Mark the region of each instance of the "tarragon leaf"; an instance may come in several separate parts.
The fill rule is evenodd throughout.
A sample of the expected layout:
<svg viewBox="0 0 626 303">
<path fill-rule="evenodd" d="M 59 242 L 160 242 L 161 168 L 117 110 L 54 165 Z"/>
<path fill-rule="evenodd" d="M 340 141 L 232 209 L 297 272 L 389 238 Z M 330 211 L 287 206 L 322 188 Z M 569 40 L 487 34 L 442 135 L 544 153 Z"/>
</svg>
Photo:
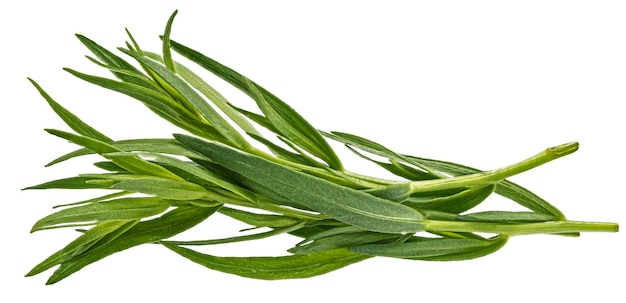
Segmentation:
<svg viewBox="0 0 626 303">
<path fill-rule="evenodd" d="M 119 157 L 116 159 L 111 159 L 114 163 L 127 170 L 142 175 L 154 175 L 173 179 L 180 180 L 181 178 L 162 167 L 136 157 Z M 77 135 L 62 131 L 50 129 L 46 129 L 47 132 L 54 135 L 68 140 L 76 144 L 80 145 L 106 157 L 105 154 L 119 152 L 121 152 L 121 150 L 107 143 L 87 137 Z"/>
<path fill-rule="evenodd" d="M 175 135 L 176 139 L 190 148 L 206 156 L 214 162 L 265 186 L 276 190 L 289 199 L 317 211 L 328 215 L 340 221 L 372 231 L 394 233 L 416 232 L 423 229 L 422 215 L 413 209 L 397 203 L 386 200 L 315 177 L 299 172 L 253 155 L 247 154 L 218 143 L 205 141 L 196 138 L 183 135 Z"/>
<path fill-rule="evenodd" d="M 30 271 L 25 276 L 33 276 L 64 262 L 81 253 L 86 250 L 108 234 L 118 231 L 124 232 L 139 222 L 139 220 L 123 220 L 119 221 L 110 221 L 102 222 L 85 232 L 80 236 L 62 249 L 53 254 L 37 265 Z"/>
<path fill-rule="evenodd" d="M 106 189 L 110 186 L 94 183 L 86 182 L 94 178 L 86 177 L 77 176 L 79 177 L 74 177 L 59 179 L 28 187 L 24 188 L 24 190 L 35 189 Z"/>
<path fill-rule="evenodd" d="M 200 253 L 196 251 L 178 246 L 173 244 L 163 243 L 164 246 L 184 257 L 207 268 L 244 277 L 268 280 L 290 279 L 307 278 L 327 273 L 364 260 L 371 257 L 351 252 L 346 249 L 337 249 L 302 255 L 298 255 L 274 257 L 221 257 Z"/>
<path fill-rule="evenodd" d="M 69 223 L 94 223 L 111 220 L 121 220 L 138 219 L 156 215 L 165 211 L 170 205 L 170 204 L 158 198 L 148 197 L 134 197 L 132 198 L 124 198 L 102 202 L 97 202 L 65 209 L 59 211 L 45 217 L 36 222 L 30 232 L 51 228 L 60 227 Z"/>
<path fill-rule="evenodd" d="M 203 187 L 194 183 L 189 182 L 156 177 L 142 177 L 140 178 L 123 181 L 115 184 L 110 188 L 158 196 L 163 199 L 180 200 L 190 200 L 199 199 L 205 197 L 208 191 Z"/>
<path fill-rule="evenodd" d="M 349 248 L 352 251 L 361 254 L 399 258 L 423 258 L 466 253 L 477 249 L 481 249 L 489 246 L 490 242 L 485 240 L 469 239 L 432 238 L 422 238 L 415 241 L 400 243 L 372 244 L 365 244 Z"/>
<path fill-rule="evenodd" d="M 258 227 L 269 227 L 274 228 L 281 227 L 292 226 L 300 222 L 300 220 L 293 218 L 285 216 L 277 215 L 259 214 L 241 210 L 226 207 L 222 207 L 219 212 L 225 215 L 250 225 Z"/>
<path fill-rule="evenodd" d="M 338 170 L 342 169 L 341 162 L 330 146 L 317 130 L 290 106 L 273 94 L 244 76 L 220 63 L 174 41 L 171 41 L 172 48 L 177 52 L 228 82 L 250 96 L 257 104 L 261 110 L 280 134 L 297 144 L 307 151 L 323 160 L 331 167 Z"/>
<path fill-rule="evenodd" d="M 138 223 L 127 231 L 114 239 L 100 245 L 96 244 L 86 251 L 73 258 L 62 263 L 60 267 L 54 272 L 47 282 L 47 284 L 53 284 L 65 278 L 88 265 L 104 258 L 110 255 L 138 245 L 154 242 L 169 238 L 190 228 L 203 221 L 220 208 L 218 207 L 206 207 L 182 206 L 170 211 L 158 218 Z"/>
<path fill-rule="evenodd" d="M 347 233 L 339 234 L 318 239 L 307 244 L 293 247 L 287 251 L 299 255 L 313 253 L 332 249 L 349 247 L 387 240 L 397 239 L 399 236 L 395 234 L 378 233 L 366 231 L 360 231 L 362 232 Z"/>
<path fill-rule="evenodd" d="M 84 122 L 51 98 L 35 81 L 29 78 L 28 80 L 32 83 L 35 87 L 61 119 L 71 128 L 78 133 L 82 135 L 96 139 L 105 142 L 109 142 L 114 141 L 98 131 Z"/>
<path fill-rule="evenodd" d="M 433 197 L 420 198 L 416 197 L 410 197 L 402 204 L 419 209 L 425 209 L 456 214 L 464 212 L 473 208 L 489 197 L 496 187 L 494 184 L 490 184 L 490 185 L 465 189 L 457 193 L 449 195 L 444 195 Z"/>
<path fill-rule="evenodd" d="M 188 84 L 173 72 L 155 61 L 131 51 L 123 50 L 123 51 L 137 60 L 156 74 L 180 97 L 179 101 L 189 103 L 187 107 L 190 107 L 197 112 L 225 138 L 233 145 L 241 149 L 247 149 L 249 145 L 239 132 L 235 129 L 221 116 Z"/>
<path fill-rule="evenodd" d="M 114 54 L 95 42 L 82 35 L 78 34 L 75 36 L 97 57 L 109 66 L 122 70 L 127 70 L 136 75 L 142 74 L 136 67 L 135 67 L 120 57 Z M 152 88 L 153 87 L 148 77 L 144 75 L 144 78 L 139 78 L 115 71 L 111 71 L 115 76 L 125 82 L 127 82 L 148 88 Z"/>
</svg>

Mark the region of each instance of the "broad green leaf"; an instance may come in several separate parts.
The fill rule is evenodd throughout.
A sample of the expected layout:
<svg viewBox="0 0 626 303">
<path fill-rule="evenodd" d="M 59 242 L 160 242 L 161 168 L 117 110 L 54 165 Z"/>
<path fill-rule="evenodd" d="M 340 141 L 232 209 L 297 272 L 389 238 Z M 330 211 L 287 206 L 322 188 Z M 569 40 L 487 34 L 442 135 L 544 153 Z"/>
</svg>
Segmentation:
<svg viewBox="0 0 626 303">
<path fill-rule="evenodd" d="M 276 215 L 260 214 L 250 212 L 226 207 L 222 207 L 219 212 L 225 215 L 252 226 L 261 227 L 267 227 L 276 228 L 281 227 L 292 226 L 300 222 L 300 220 L 285 216 L 280 215 Z"/>
<path fill-rule="evenodd" d="M 86 182 L 92 179 L 87 177 L 82 177 L 74 177 L 66 178 L 55 180 L 32 186 L 24 188 L 24 190 L 35 189 L 105 189 L 110 188 L 106 185 L 96 184 Z"/>
<path fill-rule="evenodd" d="M 253 192 L 261 197 L 268 199 L 277 204 L 295 207 L 296 208 L 310 210 L 307 208 L 303 208 L 302 205 L 288 199 L 275 189 L 260 183 L 234 171 L 228 169 L 220 165 L 207 161 L 196 159 L 192 160 L 218 176 L 223 179 L 226 180 Z"/>
<path fill-rule="evenodd" d="M 51 98 L 33 79 L 27 78 L 35 87 L 44 98 L 59 117 L 71 128 L 78 133 L 82 135 L 96 139 L 105 142 L 109 142 L 114 141 L 98 131 L 84 122 Z"/>
<path fill-rule="evenodd" d="M 163 199 L 180 200 L 189 200 L 200 199 L 206 196 L 208 192 L 205 188 L 199 185 L 189 182 L 156 177 L 142 177 L 137 179 L 127 180 L 115 184 L 110 188 L 158 196 Z"/>
<path fill-rule="evenodd" d="M 458 214 L 473 208 L 485 200 L 495 189 L 496 185 L 491 184 L 486 186 L 466 189 L 454 194 L 435 197 L 420 198 L 414 197 L 410 197 L 402 204 L 419 209 L 435 210 L 437 211 Z"/>
<path fill-rule="evenodd" d="M 487 211 L 481 212 L 467 214 L 460 217 L 464 220 L 478 221 L 485 222 L 501 222 L 514 223 L 537 222 L 541 222 L 554 221 L 558 219 L 554 216 L 549 214 L 533 212 L 520 212 L 498 211 Z"/>
<path fill-rule="evenodd" d="M 62 249 L 58 251 L 37 265 L 26 274 L 26 276 L 33 276 L 64 262 L 81 253 L 93 245 L 98 241 L 107 235 L 116 231 L 125 231 L 127 230 L 139 222 L 138 220 L 122 220 L 120 221 L 110 221 L 102 222 L 85 232 L 80 236 Z"/>
<path fill-rule="evenodd" d="M 122 220 L 139 219 L 159 214 L 165 211 L 171 205 L 158 198 L 146 197 L 134 198 L 123 198 L 109 201 L 97 202 L 65 209 L 59 211 L 45 217 L 36 222 L 30 232 L 51 228 L 62 227 L 70 223 L 88 223 L 93 224 L 104 221 L 115 220 Z"/>
<path fill-rule="evenodd" d="M 116 159 L 111 159 L 115 164 L 127 170 L 140 175 L 152 175 L 180 180 L 181 178 L 162 167 L 152 163 L 148 162 L 137 157 L 120 157 Z M 121 150 L 107 143 L 94 139 L 69 133 L 62 131 L 50 129 L 46 129 L 47 132 L 54 135 L 68 140 L 74 143 L 82 146 L 102 155 L 106 158 L 105 154 L 119 152 L 121 152 Z"/>
<path fill-rule="evenodd" d="M 545 200 L 521 186 L 507 180 L 502 180 L 496 184 L 495 193 L 510 199 L 527 208 L 534 211 L 553 215 L 561 220 L 566 219 L 562 212 Z M 406 156 L 412 159 L 430 167 L 438 171 L 456 176 L 465 175 L 480 172 L 480 170 L 459 164 L 443 161 L 416 157 L 410 156 Z"/>
<path fill-rule="evenodd" d="M 210 208 L 189 206 L 187 207 L 179 207 L 170 211 L 158 218 L 138 223 L 127 231 L 112 240 L 102 244 L 96 244 L 83 253 L 67 261 L 63 262 L 59 268 L 54 272 L 46 284 L 53 284 L 65 278 L 88 265 L 115 253 L 138 245 L 155 242 L 169 238 L 190 228 L 203 221 L 220 208 L 216 207 Z"/>
<path fill-rule="evenodd" d="M 285 137 L 297 144 L 307 151 L 325 161 L 331 167 L 338 170 L 342 169 L 341 162 L 330 146 L 317 130 L 312 126 L 299 114 L 283 101 L 271 93 L 242 75 L 220 63 L 174 41 L 171 41 L 172 48 L 177 52 L 228 82 L 250 96 L 256 103 L 275 128 Z"/>
<path fill-rule="evenodd" d="M 406 206 L 386 200 L 352 189 L 340 186 L 328 181 L 299 172 L 261 158 L 231 148 L 219 143 L 209 142 L 183 135 L 174 135 L 177 140 L 194 150 L 206 156 L 215 163 L 255 181 L 264 186 L 276 190 L 282 195 L 291 200 L 343 222 L 372 231 L 394 233 L 416 232 L 423 229 L 422 217 L 420 213 Z"/>
<path fill-rule="evenodd" d="M 192 107 L 196 111 L 225 138 L 234 146 L 240 149 L 248 149 L 250 144 L 243 138 L 239 132 L 235 129 L 220 115 L 188 84 L 173 72 L 155 61 L 131 51 L 123 50 L 123 51 L 137 60 L 151 70 L 172 88 L 176 94 L 180 96 L 180 102 L 184 101 L 189 103 L 188 107 Z"/>
<path fill-rule="evenodd" d="M 184 257 L 207 268 L 227 273 L 250 278 L 270 280 L 307 278 L 327 273 L 364 260 L 370 257 L 350 252 L 346 249 L 338 249 L 309 254 L 275 257 L 220 257 L 201 253 L 175 245 L 165 243 L 164 246 Z"/>
<path fill-rule="evenodd" d="M 399 243 L 373 244 L 367 244 L 351 247 L 350 250 L 356 253 L 374 256 L 379 256 L 399 258 L 422 258 L 443 256 L 453 254 L 461 254 L 470 252 L 477 249 L 481 249 L 489 246 L 490 242 L 476 239 L 461 239 L 439 238 L 422 238 L 418 241 Z"/>
</svg>

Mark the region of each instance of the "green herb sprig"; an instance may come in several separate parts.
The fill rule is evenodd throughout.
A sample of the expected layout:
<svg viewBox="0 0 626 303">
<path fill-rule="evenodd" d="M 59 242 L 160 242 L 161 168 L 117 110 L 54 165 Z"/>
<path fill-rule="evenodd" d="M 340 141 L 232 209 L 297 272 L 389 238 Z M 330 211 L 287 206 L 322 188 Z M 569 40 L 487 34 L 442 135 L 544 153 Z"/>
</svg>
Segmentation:
<svg viewBox="0 0 626 303">
<path fill-rule="evenodd" d="M 59 210 L 37 221 L 31 232 L 64 227 L 85 227 L 76 239 L 34 267 L 26 276 L 32 276 L 57 266 L 47 283 L 56 283 L 88 265 L 110 255 L 141 244 L 156 243 L 207 268 L 251 278 L 272 280 L 302 278 L 320 275 L 375 256 L 432 261 L 466 260 L 485 256 L 502 248 L 513 235 L 546 234 L 576 236 L 583 232 L 618 232 L 618 224 L 570 221 L 555 206 L 506 178 L 575 152 L 579 148 L 576 142 L 551 147 L 523 161 L 495 170 L 483 171 L 458 164 L 397 153 L 376 142 L 348 133 L 319 131 L 282 100 L 250 79 L 193 49 L 170 39 L 175 12 L 168 21 L 162 39 L 162 55 L 142 50 L 129 32 L 130 43 L 118 51 L 135 61 L 134 65 L 82 35 L 76 36 L 95 56 L 87 59 L 111 72 L 116 80 L 64 69 L 71 74 L 85 81 L 129 96 L 141 102 L 153 112 L 186 132 L 161 139 L 114 140 L 93 128 L 56 102 L 37 82 L 29 79 L 54 111 L 75 133 L 46 128 L 48 133 L 79 145 L 79 149 L 53 160 L 48 167 L 83 155 L 98 154 L 105 160 L 93 164 L 103 172 L 79 175 L 32 186 L 25 189 L 108 189 L 113 193 L 91 199 L 57 206 Z M 198 252 L 187 247 L 197 245 L 214 245 L 262 239 L 281 234 L 289 234 L 299 239 L 282 257 L 221 257 Z M 184 241 L 170 239 L 210 218 L 216 212 L 262 231 L 225 238 Z M 188 68 L 173 59 L 172 50 L 239 89 L 255 101 L 257 113 L 234 106 L 216 90 Z M 391 180 L 358 174 L 347 170 L 327 140 L 342 143 L 359 157 L 372 162 L 404 181 Z M 494 192 L 525 207 L 527 211 L 471 211 Z M 259 126 L 274 134 L 275 139 L 261 134 Z"/>
</svg>

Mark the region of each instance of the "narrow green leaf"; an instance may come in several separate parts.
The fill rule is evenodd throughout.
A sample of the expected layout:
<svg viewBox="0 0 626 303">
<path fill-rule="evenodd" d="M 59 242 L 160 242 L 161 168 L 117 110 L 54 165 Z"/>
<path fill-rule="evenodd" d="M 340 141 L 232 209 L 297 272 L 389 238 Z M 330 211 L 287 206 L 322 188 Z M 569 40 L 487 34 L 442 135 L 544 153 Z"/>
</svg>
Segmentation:
<svg viewBox="0 0 626 303">
<path fill-rule="evenodd" d="M 398 202 L 402 202 L 409 198 L 411 193 L 411 188 L 410 184 L 406 183 L 402 183 L 398 184 L 395 184 L 379 188 L 372 189 L 366 190 L 363 192 L 388 200 Z"/>
<path fill-rule="evenodd" d="M 170 17 L 166 25 L 165 31 L 163 36 L 163 40 L 162 47 L 164 63 L 167 68 L 172 71 L 176 72 L 173 59 L 172 58 L 170 46 L 170 36 L 171 32 L 172 24 L 176 15 L 178 11 L 176 9 Z"/>
<path fill-rule="evenodd" d="M 106 64 L 118 69 L 129 71 L 136 75 L 141 75 L 140 71 L 132 65 L 120 57 L 114 54 L 83 35 L 77 34 L 76 37 L 95 55 Z M 153 87 L 149 82 L 149 78 L 145 74 L 143 79 L 127 75 L 127 74 L 114 71 L 111 72 L 122 81 L 149 88 Z"/>
<path fill-rule="evenodd" d="M 255 100 L 258 106 L 275 128 L 279 131 L 281 135 L 310 153 L 325 161 L 332 169 L 343 170 L 340 160 L 330 146 L 315 128 L 311 125 L 299 114 L 287 104 L 273 95 L 262 93 L 260 87 L 250 80 L 244 77 L 243 80 L 249 95 Z"/>
<path fill-rule="evenodd" d="M 68 260 L 73 256 L 78 254 L 97 242 L 108 234 L 121 229 L 124 231 L 140 221 L 136 220 L 122 220 L 120 221 L 107 221 L 98 224 L 81 235 L 62 249 L 56 252 L 46 259 L 37 265 L 26 274 L 27 277 L 36 275 L 59 264 Z"/>
<path fill-rule="evenodd" d="M 229 103 L 230 108 L 231 107 L 255 123 L 259 125 L 276 134 L 280 135 L 280 133 L 265 116 L 245 110 L 241 108 L 237 107 L 232 104 Z"/>
<path fill-rule="evenodd" d="M 236 194 L 250 201 L 256 202 L 258 200 L 253 193 L 228 181 L 228 179 L 222 179 L 212 172 L 203 168 L 196 164 L 191 162 L 188 162 L 171 157 L 152 153 L 142 153 L 139 155 L 147 160 L 165 165 L 169 167 L 175 167 L 187 173 L 192 175 L 196 178 L 198 178 Z"/>
<path fill-rule="evenodd" d="M 73 206 L 84 204 L 109 200 L 131 194 L 130 193 L 130 192 L 123 191 L 119 191 L 114 193 L 101 196 L 89 199 L 71 203 L 56 205 L 52 208 L 57 208 Z"/>
<path fill-rule="evenodd" d="M 162 167 L 152 163 L 148 162 L 137 157 L 119 157 L 115 159 L 111 159 L 114 163 L 127 170 L 140 175 L 151 175 L 181 180 L 181 178 Z M 47 132 L 54 135 L 68 140 L 74 143 L 82 146 L 102 155 L 106 158 L 106 154 L 110 153 L 121 152 L 121 150 L 107 143 L 94 139 L 69 133 L 62 131 L 50 129 L 46 129 Z"/>
<path fill-rule="evenodd" d="M 252 138 L 266 146 L 274 155 L 292 162 L 308 165 L 311 163 L 305 158 L 302 155 L 291 152 L 264 138 L 253 134 L 249 134 Z"/>
<path fill-rule="evenodd" d="M 395 234 L 380 233 L 365 231 L 339 234 L 318 239 L 307 244 L 294 247 L 288 250 L 288 251 L 297 255 L 300 255 L 340 248 L 344 248 L 372 243 L 381 241 L 398 239 L 399 235 Z"/>
<path fill-rule="evenodd" d="M 508 241 L 509 237 L 503 235 L 499 235 L 490 239 L 485 240 L 488 244 L 482 247 L 477 247 L 473 249 L 459 253 L 448 254 L 428 257 L 424 257 L 412 258 L 417 260 L 434 261 L 454 261 L 469 260 L 485 256 L 493 253 L 497 251 L 503 247 Z"/>
<path fill-rule="evenodd" d="M 201 115 L 210 125 L 214 126 L 216 130 L 234 146 L 244 150 L 249 148 L 249 144 L 237 130 L 235 129 L 220 115 L 188 84 L 173 72 L 155 61 L 131 51 L 125 50 L 121 50 L 137 60 L 151 70 L 163 80 L 167 85 L 173 89 L 176 95 L 180 96 L 180 101 L 189 103 L 188 108 L 191 107 Z"/>
<path fill-rule="evenodd" d="M 484 248 L 490 244 L 488 241 L 473 239 L 428 238 L 423 238 L 418 241 L 399 243 L 375 244 L 367 244 L 351 247 L 350 250 L 356 253 L 374 256 L 381 256 L 399 258 L 419 258 L 434 257 L 446 255 L 466 253 L 478 249 Z"/>
<path fill-rule="evenodd" d="M 346 249 L 338 249 L 309 254 L 275 257 L 219 257 L 201 253 L 175 245 L 165 243 L 164 246 L 184 257 L 207 268 L 227 273 L 250 278 L 270 280 L 307 278 L 327 273 L 364 260 L 370 257 L 350 252 Z"/>
<path fill-rule="evenodd" d="M 158 218 L 138 223 L 127 231 L 114 239 L 100 245 L 95 245 L 85 252 L 67 261 L 63 262 L 59 268 L 54 272 L 46 284 L 53 284 L 65 278 L 88 265 L 115 253 L 138 245 L 155 242 L 169 238 L 190 228 L 203 221 L 220 208 L 218 207 L 210 208 L 189 206 L 187 207 L 179 207 L 165 214 Z"/>
<path fill-rule="evenodd" d="M 225 97 L 216 90 L 199 76 L 195 73 L 185 66 L 175 61 L 174 64 L 177 74 L 190 85 L 197 90 L 220 109 L 225 114 L 234 122 L 247 133 L 252 133 L 258 135 L 260 135 L 248 120 L 245 119 L 244 115 L 235 108 L 227 101 Z M 162 57 L 157 54 L 149 52 L 145 52 L 144 55 L 152 59 L 162 63 L 164 62 Z"/>
<path fill-rule="evenodd" d="M 491 195 L 496 187 L 494 184 L 489 184 L 491 185 L 466 189 L 454 194 L 422 198 L 410 197 L 402 204 L 419 209 L 434 210 L 442 212 L 457 214 L 464 212 L 473 208 L 482 202 Z"/>
<path fill-rule="evenodd" d="M 321 230 L 320 232 L 310 235 L 300 242 L 295 245 L 300 246 L 313 241 L 327 237 L 343 234 L 349 233 L 353 234 L 354 233 L 363 232 L 364 230 L 360 228 L 349 225 L 341 226 L 336 227 L 330 226 L 329 228 Z M 314 226 L 314 224 L 318 224 L 321 222 L 317 221 L 312 224 L 310 224 L 306 227 Z"/>
<path fill-rule="evenodd" d="M 188 200 L 201 199 L 207 195 L 207 190 L 203 187 L 199 185 L 185 181 L 181 181 L 164 178 L 154 177 L 142 177 L 137 179 L 127 180 L 115 184 L 110 188 L 158 196 L 163 199 L 180 200 Z"/>
<path fill-rule="evenodd" d="M 379 198 L 356 190 L 340 186 L 328 181 L 299 172 L 253 155 L 247 154 L 215 142 L 209 142 L 183 135 L 175 135 L 176 139 L 190 148 L 206 156 L 219 165 L 245 176 L 269 188 L 275 189 L 282 195 L 291 200 L 343 222 L 372 231 L 394 233 L 416 232 L 423 229 L 422 217 L 420 213 L 406 206 Z"/>
<path fill-rule="evenodd" d="M 343 169 L 340 160 L 327 142 L 313 126 L 287 104 L 271 93 L 242 75 L 220 63 L 174 41 L 171 41 L 172 48 L 177 52 L 228 82 L 250 96 L 256 103 L 280 134 L 297 144 L 307 151 L 325 161 L 331 167 L 338 170 Z"/>
<path fill-rule="evenodd" d="M 281 227 L 292 226 L 300 222 L 302 220 L 295 219 L 287 216 L 277 215 L 259 214 L 232 208 L 223 207 L 218 211 L 225 215 L 250 225 L 258 227 L 265 227 L 276 228 Z"/>
<path fill-rule="evenodd" d="M 31 230 L 33 232 L 45 229 L 60 227 L 70 223 L 90 223 L 94 224 L 99 222 L 113 220 L 122 220 L 139 219 L 159 214 L 167 210 L 170 204 L 158 198 L 145 197 L 139 198 L 124 198 L 102 202 L 97 202 L 65 209 L 59 211 L 49 215 L 41 219 L 35 223 Z"/>
<path fill-rule="evenodd" d="M 170 96 L 156 90 L 131 83 L 117 81 L 109 79 L 85 74 L 66 68 L 65 70 L 77 77 L 91 83 L 129 96 L 141 102 L 159 116 L 173 124 L 194 134 L 202 137 L 220 141 L 226 140 L 212 125 L 198 121 L 194 114 L 173 99 Z"/>
<path fill-rule="evenodd" d="M 425 166 L 420 163 L 405 156 L 397 153 L 376 142 L 354 135 L 346 133 L 334 131 L 330 133 L 322 133 L 324 136 L 345 144 L 356 147 L 370 153 L 380 156 L 388 158 L 392 160 L 402 161 L 412 165 L 424 171 L 424 173 L 440 178 L 443 176 Z"/>
<path fill-rule="evenodd" d="M 35 87 L 44 98 L 59 117 L 71 128 L 78 133 L 82 135 L 96 139 L 105 142 L 109 142 L 114 141 L 98 131 L 84 122 L 51 98 L 33 79 L 27 78 Z"/>
<path fill-rule="evenodd" d="M 107 189 L 109 186 L 103 185 L 90 183 L 86 182 L 93 178 L 83 177 L 70 177 L 51 181 L 36 185 L 27 187 L 22 190 L 39 189 Z"/>
<path fill-rule="evenodd" d="M 98 162 L 94 163 L 94 166 L 98 167 L 98 168 L 112 172 L 128 172 L 127 170 L 119 166 L 112 162 L 108 161 L 100 161 L 102 162 Z"/>
<path fill-rule="evenodd" d="M 94 76 L 86 74 L 67 68 L 64 69 L 64 70 L 77 77 L 83 80 L 102 87 L 121 93 L 125 94 L 138 100 L 145 104 L 151 108 L 157 110 L 164 115 L 171 119 L 179 119 L 182 117 L 189 118 L 193 118 L 193 115 L 185 108 L 170 97 L 153 89 L 127 82 L 121 82 L 101 77 Z"/>
<path fill-rule="evenodd" d="M 206 159 L 206 157 L 188 149 L 174 139 L 133 139 L 129 140 L 122 140 L 111 142 L 109 144 L 125 152 L 149 152 L 183 156 L 189 158 Z M 45 166 L 50 166 L 77 157 L 95 153 L 88 149 L 80 149 L 64 155 L 50 162 Z"/>
</svg>

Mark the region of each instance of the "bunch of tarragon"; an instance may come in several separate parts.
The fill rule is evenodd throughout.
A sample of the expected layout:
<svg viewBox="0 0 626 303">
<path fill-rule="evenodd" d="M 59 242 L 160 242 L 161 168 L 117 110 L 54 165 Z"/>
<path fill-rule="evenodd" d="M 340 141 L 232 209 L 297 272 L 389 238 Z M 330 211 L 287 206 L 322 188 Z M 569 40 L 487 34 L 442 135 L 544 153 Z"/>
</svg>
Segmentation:
<svg viewBox="0 0 626 303">
<path fill-rule="evenodd" d="M 257 279 L 293 279 L 320 275 L 375 256 L 434 261 L 466 260 L 488 255 L 503 247 L 511 236 L 538 233 L 575 236 L 582 232 L 617 232 L 618 224 L 570 221 L 556 208 L 528 190 L 504 179 L 577 151 L 578 143 L 569 143 L 549 148 L 521 162 L 497 170 L 483 171 L 453 163 L 400 154 L 370 140 L 348 133 L 319 131 L 279 98 L 248 78 L 204 55 L 169 39 L 175 11 L 166 25 L 161 55 L 142 50 L 129 32 L 130 43 L 118 50 L 137 63 L 138 68 L 82 35 L 77 38 L 97 57 L 88 59 L 113 73 L 117 80 L 86 74 L 70 69 L 64 69 L 80 79 L 134 98 L 158 115 L 186 132 L 162 139 L 114 140 L 91 127 L 52 99 L 35 81 L 30 80 L 52 108 L 75 133 L 52 129 L 45 130 L 82 148 L 53 160 L 48 166 L 82 155 L 99 154 L 104 161 L 93 163 L 102 173 L 83 174 L 34 186 L 27 189 L 109 189 L 112 193 L 88 200 L 59 206 L 59 210 L 37 221 L 31 232 L 62 227 L 82 227 L 77 238 L 33 268 L 26 276 L 33 276 L 58 265 L 47 283 L 58 282 L 88 265 L 117 252 L 142 244 L 155 243 L 210 269 Z M 188 247 L 196 245 L 214 245 L 262 239 L 281 234 L 289 234 L 300 239 L 281 257 L 224 257 L 200 253 Z M 245 233 L 226 238 L 177 241 L 168 239 L 212 217 L 216 212 L 249 225 Z M 221 78 L 251 97 L 259 108 L 256 112 L 236 107 L 191 70 L 172 60 L 172 50 Z M 371 161 L 399 178 L 390 180 L 358 174 L 345 169 L 326 139 L 338 141 L 358 156 Z M 528 209 L 524 211 L 470 211 L 494 192 Z"/>
</svg>

